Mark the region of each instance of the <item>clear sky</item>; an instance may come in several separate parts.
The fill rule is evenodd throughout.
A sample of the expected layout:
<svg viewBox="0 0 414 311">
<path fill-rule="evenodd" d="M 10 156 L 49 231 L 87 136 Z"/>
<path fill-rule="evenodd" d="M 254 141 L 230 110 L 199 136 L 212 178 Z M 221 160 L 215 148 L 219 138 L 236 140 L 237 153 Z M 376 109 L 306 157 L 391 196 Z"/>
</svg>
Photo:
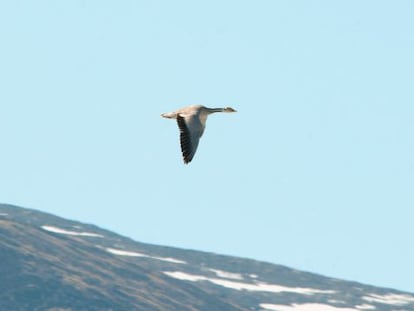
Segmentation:
<svg viewBox="0 0 414 311">
<path fill-rule="evenodd" d="M 414 122 L 414 5 L 412 1 L 181 1 L 99 0 L 43 1 L 16 0 L 0 2 L 0 146 L 0 201 L 36 209 L 110 229 L 143 242 L 209 251 L 263 260 L 325 275 L 414 292 Z M 162 119 L 159 114 L 192 104 L 201 104 L 211 107 L 231 106 L 239 111 L 234 114 L 211 115 L 193 163 L 185 167 L 181 159 L 177 124 L 173 120 Z"/>
</svg>

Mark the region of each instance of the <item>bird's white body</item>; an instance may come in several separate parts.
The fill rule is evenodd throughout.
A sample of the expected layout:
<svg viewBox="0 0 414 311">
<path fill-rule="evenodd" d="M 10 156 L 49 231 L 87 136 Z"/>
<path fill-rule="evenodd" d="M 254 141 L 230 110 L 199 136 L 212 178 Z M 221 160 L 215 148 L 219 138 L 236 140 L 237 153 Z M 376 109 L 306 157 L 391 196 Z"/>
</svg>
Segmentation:
<svg viewBox="0 0 414 311">
<path fill-rule="evenodd" d="M 224 108 L 210 108 L 200 105 L 193 105 L 191 106 L 184 107 L 176 111 L 162 114 L 161 116 L 165 118 L 176 119 L 180 130 L 180 140 L 184 163 L 188 164 L 192 159 L 197 149 L 200 137 L 203 135 L 208 115 L 217 112 L 237 112 L 232 108 L 228 107 Z"/>
</svg>

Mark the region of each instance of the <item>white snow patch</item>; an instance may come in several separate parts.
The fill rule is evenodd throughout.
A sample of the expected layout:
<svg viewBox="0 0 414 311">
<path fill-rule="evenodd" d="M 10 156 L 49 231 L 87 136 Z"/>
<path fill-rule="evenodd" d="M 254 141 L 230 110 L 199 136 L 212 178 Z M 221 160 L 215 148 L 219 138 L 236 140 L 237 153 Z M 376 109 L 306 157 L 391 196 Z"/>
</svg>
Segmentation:
<svg viewBox="0 0 414 311">
<path fill-rule="evenodd" d="M 150 257 L 152 258 L 168 262 L 172 263 L 183 264 L 188 264 L 186 263 L 188 262 L 184 261 L 178 259 L 167 257 Z"/>
<path fill-rule="evenodd" d="M 162 272 L 172 278 L 173 278 L 195 282 L 200 281 L 208 281 L 214 284 L 228 288 L 239 290 L 270 292 L 276 293 L 285 292 L 300 293 L 298 294 L 310 295 L 318 293 L 329 294 L 335 293 L 335 291 L 329 290 L 321 290 L 309 288 L 296 288 L 264 283 L 260 283 L 252 284 L 232 281 L 214 278 L 211 278 L 199 275 L 194 275 L 182 272 L 177 271 L 173 272 L 171 271 L 169 272 Z"/>
<path fill-rule="evenodd" d="M 254 274 L 249 274 L 250 279 L 251 278 L 255 278 L 254 279 L 258 278 L 258 275 Z"/>
<path fill-rule="evenodd" d="M 307 303 L 305 304 L 297 304 L 287 305 L 265 304 L 260 304 L 260 307 L 266 309 L 264 310 L 285 311 L 358 311 L 358 309 L 350 308 L 341 308 L 325 304 L 311 303 Z"/>
<path fill-rule="evenodd" d="M 141 253 L 128 251 L 121 250 L 109 248 L 106 248 L 106 252 L 107 251 L 113 254 L 122 256 L 139 257 L 150 257 L 146 255 Z"/>
<path fill-rule="evenodd" d="M 59 228 L 51 226 L 45 226 L 47 225 L 40 227 L 43 229 L 50 232 L 68 235 L 77 236 L 99 237 L 104 237 L 104 236 L 99 234 L 87 232 L 78 232 L 66 230 Z"/>
<path fill-rule="evenodd" d="M 409 295 L 397 294 L 388 294 L 384 295 L 372 294 L 367 295 L 369 296 L 364 296 L 363 299 L 369 302 L 373 302 L 392 305 L 403 305 L 407 304 L 412 303 L 414 302 L 414 296 Z"/>
<path fill-rule="evenodd" d="M 228 272 L 226 271 L 214 269 L 208 269 L 211 271 L 215 273 L 218 277 L 223 278 L 238 280 L 243 280 L 243 276 L 241 274 Z"/>
<path fill-rule="evenodd" d="M 105 250 L 113 254 L 122 256 L 139 257 L 143 257 L 155 259 L 168 262 L 182 264 L 186 264 L 186 262 L 184 261 L 173 258 L 165 257 L 160 257 L 150 256 L 142 253 L 127 251 L 110 248 L 106 248 Z"/>
<path fill-rule="evenodd" d="M 376 308 L 377 307 L 367 304 L 361 304 L 363 305 L 358 305 L 355 307 L 359 310 L 375 310 Z"/>
</svg>

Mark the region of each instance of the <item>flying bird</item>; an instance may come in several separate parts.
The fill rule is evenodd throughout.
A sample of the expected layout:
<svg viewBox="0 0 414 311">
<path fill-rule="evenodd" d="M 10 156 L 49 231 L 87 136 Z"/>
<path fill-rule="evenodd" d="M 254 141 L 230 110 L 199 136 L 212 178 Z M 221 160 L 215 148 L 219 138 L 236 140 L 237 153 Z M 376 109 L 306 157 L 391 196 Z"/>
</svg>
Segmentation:
<svg viewBox="0 0 414 311">
<path fill-rule="evenodd" d="M 205 128 L 208 115 L 217 112 L 236 112 L 236 110 L 230 107 L 222 108 L 210 108 L 200 105 L 193 105 L 185 107 L 173 112 L 165 113 L 161 114 L 162 117 L 172 119 L 176 119 L 180 132 L 180 142 L 183 159 L 185 164 L 188 164 L 193 158 L 198 146 L 199 140 L 203 134 Z"/>
</svg>

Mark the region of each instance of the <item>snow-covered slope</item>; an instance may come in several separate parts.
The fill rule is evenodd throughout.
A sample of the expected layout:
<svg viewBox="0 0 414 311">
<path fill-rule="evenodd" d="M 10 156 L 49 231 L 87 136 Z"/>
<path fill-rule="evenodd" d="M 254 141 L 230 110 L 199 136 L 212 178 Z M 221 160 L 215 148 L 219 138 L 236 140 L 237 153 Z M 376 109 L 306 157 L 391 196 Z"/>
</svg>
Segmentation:
<svg viewBox="0 0 414 311">
<path fill-rule="evenodd" d="M 0 255 L 2 259 L 0 285 L 0 310 L 204 310 L 209 311 L 246 310 L 309 311 L 410 310 L 414 310 L 414 294 L 330 278 L 297 270 L 282 266 L 253 260 L 140 243 L 94 226 L 63 219 L 52 215 L 8 205 L 0 205 Z"/>
</svg>

